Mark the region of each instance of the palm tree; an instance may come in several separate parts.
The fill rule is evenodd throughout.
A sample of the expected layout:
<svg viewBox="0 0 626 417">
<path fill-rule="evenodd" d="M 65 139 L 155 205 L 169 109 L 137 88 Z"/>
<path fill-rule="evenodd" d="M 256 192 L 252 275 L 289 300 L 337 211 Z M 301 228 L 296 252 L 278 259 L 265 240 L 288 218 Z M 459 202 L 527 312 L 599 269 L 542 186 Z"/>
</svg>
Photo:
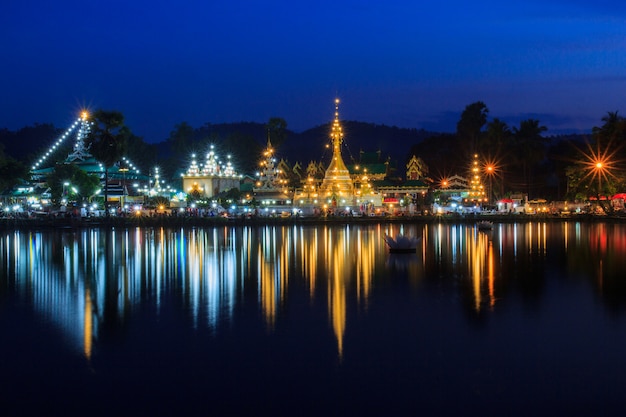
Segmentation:
<svg viewBox="0 0 626 417">
<path fill-rule="evenodd" d="M 625 149 L 624 145 L 626 144 L 626 118 L 619 116 L 617 111 L 615 112 L 609 112 L 601 120 L 605 123 L 600 127 L 594 127 L 592 131 L 593 133 L 593 139 L 596 149 L 600 150 L 605 154 L 610 154 L 621 162 L 626 158 Z"/>
<path fill-rule="evenodd" d="M 528 119 L 520 121 L 520 128 L 513 128 L 515 156 L 522 169 L 523 181 L 526 188 L 526 193 L 530 196 L 531 171 L 530 167 L 536 165 L 542 161 L 545 155 L 547 139 L 540 135 L 548 129 L 544 126 L 540 126 L 539 121 L 535 119 Z"/>
<path fill-rule="evenodd" d="M 592 143 L 587 145 L 588 150 L 581 153 L 583 157 L 583 168 L 587 174 L 584 178 L 590 183 L 589 190 L 597 189 L 598 205 L 606 212 L 612 212 L 613 208 L 606 200 L 602 201 L 600 196 L 609 196 L 622 189 L 626 186 L 626 179 L 623 173 L 624 169 L 623 165 L 626 158 L 625 150 L 626 138 L 626 118 L 619 116 L 617 111 L 609 112 L 601 119 L 604 123 L 601 127 L 594 127 Z M 597 187 L 595 185 L 597 178 Z"/>
<path fill-rule="evenodd" d="M 460 142 L 461 146 L 467 150 L 472 154 L 476 152 L 480 137 L 481 131 L 487 122 L 487 117 L 489 110 L 484 102 L 478 101 L 471 104 L 467 105 L 461 115 L 460 119 L 457 123 L 457 138 Z"/>
<path fill-rule="evenodd" d="M 484 160 L 486 172 L 489 178 L 490 184 L 490 194 L 504 195 L 505 183 L 505 169 L 509 164 L 510 156 L 507 151 L 510 150 L 513 136 L 512 131 L 506 123 L 495 117 L 491 122 L 488 123 L 486 129 L 479 142 L 478 152 Z M 495 179 L 496 187 L 492 187 Z M 497 194 L 494 190 L 498 190 Z"/>
<path fill-rule="evenodd" d="M 271 117 L 265 127 L 266 127 L 268 134 L 268 138 L 274 146 L 274 148 L 278 148 L 286 141 L 287 137 L 287 122 L 283 118 L 275 117 Z"/>
<path fill-rule="evenodd" d="M 511 130 L 506 123 L 495 117 L 492 121 L 487 124 L 487 128 L 485 134 L 480 143 L 479 153 L 487 153 L 494 157 L 498 156 L 502 149 L 507 146 L 512 136 Z"/>
<path fill-rule="evenodd" d="M 622 116 L 619 116 L 617 111 L 613 112 L 609 112 L 601 119 L 604 124 L 600 127 L 593 127 L 592 131 L 597 146 L 601 148 L 605 148 L 611 144 L 621 132 L 620 131 L 620 125 L 623 120 Z"/>
<path fill-rule="evenodd" d="M 98 110 L 93 114 L 93 118 L 91 130 L 87 140 L 89 146 L 90 152 L 97 160 L 103 164 L 105 171 L 104 202 L 105 211 L 107 216 L 109 215 L 108 204 L 108 173 L 110 168 L 117 162 L 118 162 L 125 152 L 126 138 L 124 126 L 124 117 L 122 113 L 117 111 L 110 111 Z"/>
<path fill-rule="evenodd" d="M 176 125 L 174 131 L 170 132 L 170 135 L 167 141 L 171 144 L 171 149 L 174 157 L 179 159 L 187 157 L 193 148 L 194 134 L 194 128 L 184 121 L 181 123 Z"/>
</svg>

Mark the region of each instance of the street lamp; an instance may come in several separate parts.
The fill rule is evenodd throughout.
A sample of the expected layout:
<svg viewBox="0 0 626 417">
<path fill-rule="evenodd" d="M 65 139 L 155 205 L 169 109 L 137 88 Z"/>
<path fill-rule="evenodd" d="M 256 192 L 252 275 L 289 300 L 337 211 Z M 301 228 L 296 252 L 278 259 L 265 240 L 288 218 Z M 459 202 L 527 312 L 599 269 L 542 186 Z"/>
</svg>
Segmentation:
<svg viewBox="0 0 626 417">
<path fill-rule="evenodd" d="M 605 179 L 605 187 L 608 185 L 612 185 L 610 177 L 615 177 L 614 172 L 617 168 L 615 160 L 613 158 L 615 154 L 616 150 L 612 150 L 607 147 L 606 149 L 600 149 L 600 147 L 593 149 L 592 145 L 587 144 L 588 152 L 580 151 L 583 158 L 582 165 L 587 173 L 583 178 L 589 178 L 589 182 L 587 184 L 593 188 L 593 182 L 597 176 L 597 191 L 598 205 L 603 188 L 602 187 L 603 179 Z"/>
<path fill-rule="evenodd" d="M 602 191 L 601 182 L 602 175 L 604 174 L 603 169 L 604 171 L 604 163 L 601 161 L 597 161 L 595 165 L 595 170 L 597 171 L 598 183 L 598 199 L 599 201 L 600 197 Z"/>
<path fill-rule="evenodd" d="M 129 170 L 129 169 L 126 165 L 122 165 L 119 169 L 120 173 L 121 171 L 123 175 L 122 188 L 122 193 L 120 197 L 120 206 L 121 210 L 124 210 L 124 204 L 126 192 L 126 174 Z"/>
<path fill-rule="evenodd" d="M 67 188 L 70 184 L 69 182 L 65 182 L 63 183 L 62 198 L 62 202 L 64 205 L 67 201 Z"/>
<path fill-rule="evenodd" d="M 492 183 L 494 172 L 495 174 L 495 169 L 493 165 L 487 165 L 486 169 L 487 175 L 489 179 L 489 189 L 487 194 L 487 198 L 490 203 L 493 199 Z"/>
</svg>

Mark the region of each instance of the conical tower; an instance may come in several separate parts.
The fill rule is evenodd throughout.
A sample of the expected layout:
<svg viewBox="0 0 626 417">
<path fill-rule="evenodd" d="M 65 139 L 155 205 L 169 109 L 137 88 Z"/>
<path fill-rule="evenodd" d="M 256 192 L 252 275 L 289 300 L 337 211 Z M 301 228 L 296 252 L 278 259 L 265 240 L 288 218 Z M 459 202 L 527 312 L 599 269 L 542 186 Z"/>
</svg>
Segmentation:
<svg viewBox="0 0 626 417">
<path fill-rule="evenodd" d="M 484 186 L 483 187 L 479 173 L 479 168 L 478 155 L 474 153 L 474 157 L 471 171 L 470 192 L 469 194 L 472 201 L 479 203 L 483 202 L 483 198 L 486 202 Z"/>
<path fill-rule="evenodd" d="M 348 170 L 342 158 L 341 151 L 341 145 L 343 141 L 343 130 L 339 121 L 339 113 L 338 111 L 339 99 L 335 99 L 335 118 L 332 125 L 331 136 L 333 147 L 333 155 L 332 160 L 325 173 L 325 177 L 320 187 L 320 192 L 323 197 L 332 199 L 336 203 L 338 198 L 347 199 L 352 199 L 354 195 L 354 186 Z"/>
<path fill-rule="evenodd" d="M 279 177 L 280 172 L 276 167 L 276 160 L 273 147 L 271 143 L 269 131 L 268 130 L 267 146 L 263 153 L 263 159 L 260 163 L 261 171 L 257 173 L 258 179 L 254 188 L 260 190 L 276 190 L 281 188 L 281 180 Z"/>
</svg>

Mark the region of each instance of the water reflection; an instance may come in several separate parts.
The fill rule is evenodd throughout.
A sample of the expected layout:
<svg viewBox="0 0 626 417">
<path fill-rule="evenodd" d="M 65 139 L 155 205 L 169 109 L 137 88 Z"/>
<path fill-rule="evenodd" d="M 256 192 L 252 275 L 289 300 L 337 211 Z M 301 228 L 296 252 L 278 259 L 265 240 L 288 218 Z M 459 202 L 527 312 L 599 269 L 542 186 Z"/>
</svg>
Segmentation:
<svg viewBox="0 0 626 417">
<path fill-rule="evenodd" d="M 376 288 L 391 280 L 405 280 L 415 290 L 436 287 L 444 291 L 455 291 L 468 311 L 481 314 L 497 311 L 497 307 L 520 294 L 526 299 L 540 298 L 549 271 L 566 279 L 581 279 L 590 281 L 613 310 L 623 307 L 626 287 L 622 274 L 626 266 L 626 228 L 620 224 L 536 223 L 499 224 L 490 232 L 478 231 L 474 225 L 394 225 L 324 227 L 282 226 L 194 229 L 83 230 L 48 232 L 15 232 L 6 234 L 0 242 L 3 287 L 30 301 L 41 316 L 61 330 L 71 345 L 79 348 L 87 359 L 92 357 L 95 343 L 101 333 L 119 331 L 138 308 L 148 306 L 158 314 L 164 304 L 173 300 L 182 306 L 193 326 L 218 331 L 221 326 L 234 321 L 235 312 L 253 293 L 263 323 L 271 333 L 286 310 L 291 295 L 304 291 L 311 306 L 326 304 L 329 329 L 334 337 L 338 356 L 343 358 L 347 328 L 355 311 L 367 312 L 374 299 Z M 384 234 L 422 236 L 421 247 L 412 255 L 390 255 L 382 239 Z"/>
</svg>

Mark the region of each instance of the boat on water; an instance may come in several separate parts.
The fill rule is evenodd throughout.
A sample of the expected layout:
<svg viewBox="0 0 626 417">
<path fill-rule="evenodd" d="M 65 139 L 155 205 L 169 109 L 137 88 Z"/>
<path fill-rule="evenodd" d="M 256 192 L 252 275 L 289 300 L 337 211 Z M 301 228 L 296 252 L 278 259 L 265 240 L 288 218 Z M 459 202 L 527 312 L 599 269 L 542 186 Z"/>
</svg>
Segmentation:
<svg viewBox="0 0 626 417">
<path fill-rule="evenodd" d="M 477 226 L 478 230 L 484 230 L 482 231 L 492 230 L 493 226 L 493 223 L 490 221 L 481 221 L 477 223 Z"/>
<path fill-rule="evenodd" d="M 388 246 L 390 253 L 415 253 L 421 238 L 412 237 L 408 237 L 403 235 L 398 235 L 394 238 L 389 236 L 386 233 L 383 238 Z"/>
</svg>

